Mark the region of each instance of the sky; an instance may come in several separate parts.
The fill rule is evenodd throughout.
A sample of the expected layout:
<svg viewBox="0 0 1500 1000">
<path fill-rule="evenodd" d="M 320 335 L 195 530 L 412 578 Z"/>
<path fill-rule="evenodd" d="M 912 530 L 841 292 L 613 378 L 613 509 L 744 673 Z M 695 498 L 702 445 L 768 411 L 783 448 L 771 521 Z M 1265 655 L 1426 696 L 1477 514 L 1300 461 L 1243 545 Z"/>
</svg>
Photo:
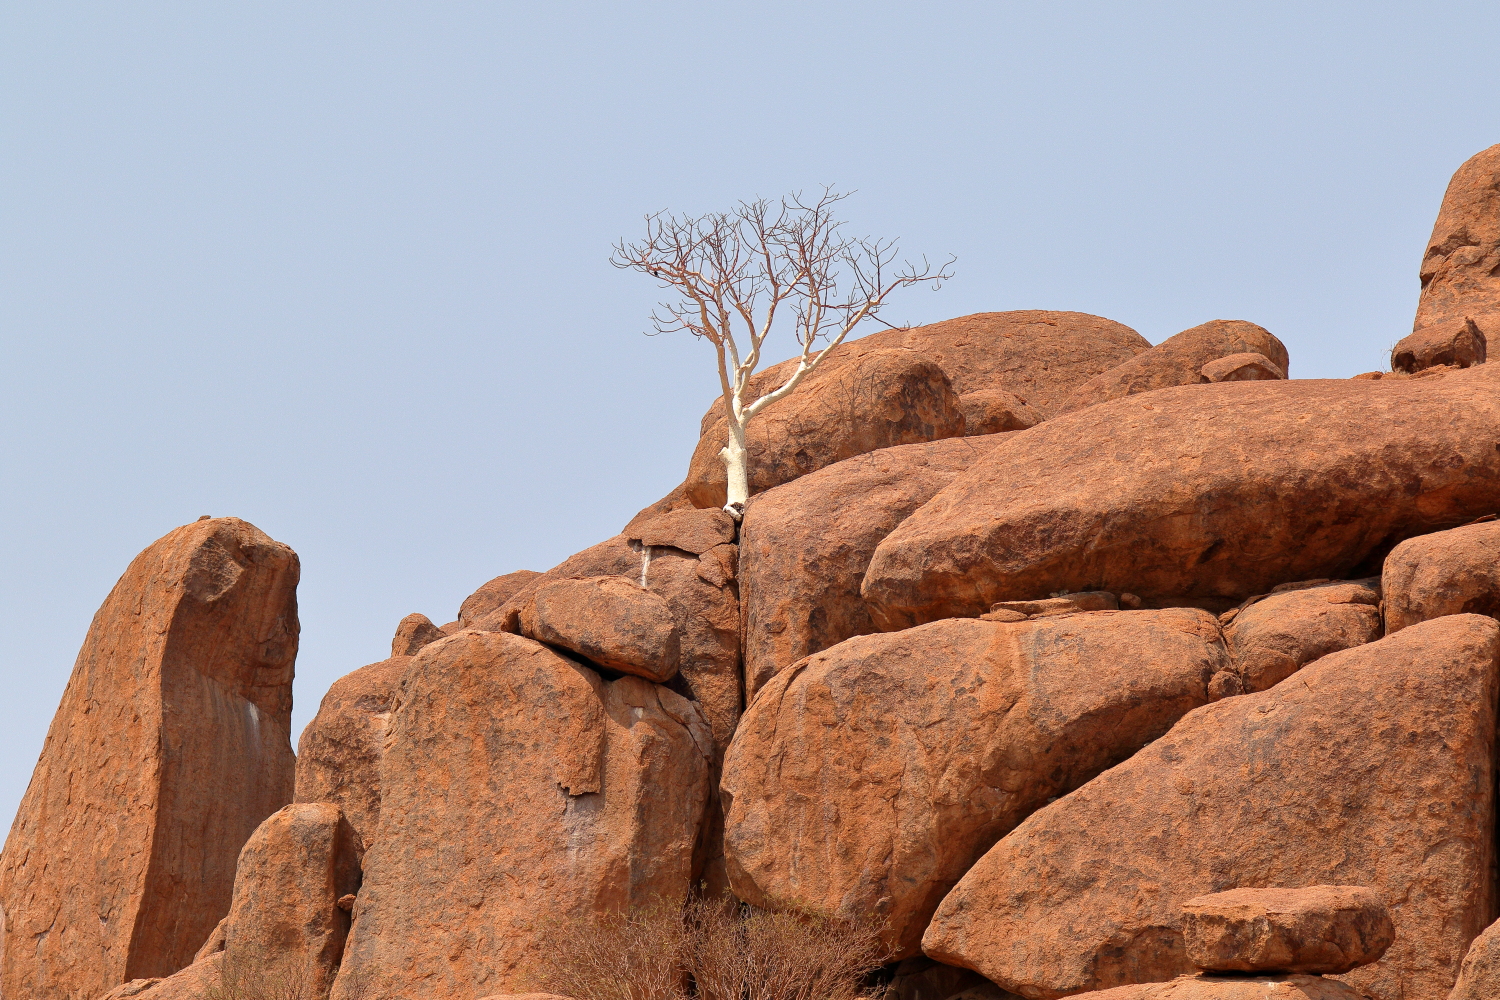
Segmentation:
<svg viewBox="0 0 1500 1000">
<path fill-rule="evenodd" d="M 543 569 L 608 536 L 681 480 L 717 381 L 711 348 L 687 335 L 643 337 L 657 290 L 649 279 L 608 265 L 611 243 L 640 235 L 648 211 L 703 212 L 829 183 L 858 192 L 840 207 L 852 231 L 898 239 L 910 253 L 957 257 L 956 276 L 941 291 L 905 290 L 883 315 L 916 324 L 982 311 L 1039 308 L 1092 312 L 1132 326 L 1153 343 L 1212 318 L 1254 320 L 1287 343 L 1293 378 L 1343 377 L 1388 366 L 1388 349 L 1411 328 L 1421 256 L 1449 175 L 1470 155 L 1500 141 L 1500 108 L 1490 84 L 1500 18 L 1496 3 L 662 3 L 658 4 L 19 2 L 0 6 L 0 603 L 16 630 L 0 657 L 0 820 L 14 815 L 92 615 L 135 553 L 200 514 L 245 517 L 302 557 L 294 739 L 334 678 L 387 655 L 397 620 L 416 610 L 443 624 L 487 578 L 521 568 Z M 785 332 L 772 358 L 793 353 Z"/>
</svg>

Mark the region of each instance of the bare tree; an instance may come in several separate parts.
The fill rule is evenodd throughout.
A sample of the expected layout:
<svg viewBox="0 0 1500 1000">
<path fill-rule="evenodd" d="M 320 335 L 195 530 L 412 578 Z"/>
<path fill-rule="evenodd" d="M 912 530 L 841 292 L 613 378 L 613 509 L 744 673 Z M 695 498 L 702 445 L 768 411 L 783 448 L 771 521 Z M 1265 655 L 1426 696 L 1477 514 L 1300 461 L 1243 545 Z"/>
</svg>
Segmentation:
<svg viewBox="0 0 1500 1000">
<path fill-rule="evenodd" d="M 952 258 L 935 269 L 923 258 L 920 266 L 905 260 L 896 268 L 898 248 L 894 241 L 846 236 L 832 211 L 847 195 L 827 186 L 815 201 L 805 201 L 798 192 L 774 202 L 764 199 L 740 203 L 730 211 L 695 217 L 658 213 L 646 217 L 646 239 L 636 243 L 618 242 L 610 262 L 620 268 L 642 271 L 681 296 L 677 302 L 662 302 L 651 317 L 656 333 L 687 331 L 710 342 L 715 347 L 729 436 L 720 455 L 727 473 L 727 511 L 738 519 L 749 494 L 745 428 L 764 408 L 790 394 L 861 323 L 876 318 L 891 291 L 927 281 L 935 288 L 951 275 Z M 751 400 L 750 379 L 762 361 L 762 348 L 779 319 L 788 319 L 801 349 L 794 372 L 779 386 Z"/>
</svg>

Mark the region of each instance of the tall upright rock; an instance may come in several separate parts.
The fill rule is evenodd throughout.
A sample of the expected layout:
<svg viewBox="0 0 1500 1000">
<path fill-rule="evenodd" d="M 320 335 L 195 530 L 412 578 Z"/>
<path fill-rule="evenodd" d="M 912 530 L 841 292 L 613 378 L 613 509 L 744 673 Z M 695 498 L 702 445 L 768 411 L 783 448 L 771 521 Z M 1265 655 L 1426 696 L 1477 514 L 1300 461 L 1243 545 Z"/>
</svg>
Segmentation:
<svg viewBox="0 0 1500 1000">
<path fill-rule="evenodd" d="M 295 552 L 240 519 L 218 517 L 177 528 L 136 557 L 95 616 L 0 859 L 0 904 L 5 916 L 0 955 L 0 995 L 31 1000 L 89 1000 L 131 979 L 167 976 L 188 964 L 230 906 L 237 856 L 257 824 L 293 798 L 294 761 L 289 738 L 293 672 L 299 632 L 296 603 L 299 564 Z"/>
</svg>

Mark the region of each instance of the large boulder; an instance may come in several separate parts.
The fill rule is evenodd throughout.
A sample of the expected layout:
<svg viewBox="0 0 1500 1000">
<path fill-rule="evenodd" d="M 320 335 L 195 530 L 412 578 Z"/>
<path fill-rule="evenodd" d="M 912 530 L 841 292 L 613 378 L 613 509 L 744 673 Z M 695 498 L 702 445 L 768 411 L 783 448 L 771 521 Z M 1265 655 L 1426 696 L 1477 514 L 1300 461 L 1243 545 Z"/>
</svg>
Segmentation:
<svg viewBox="0 0 1500 1000">
<path fill-rule="evenodd" d="M 1447 1000 L 1493 1000 L 1500 995 L 1500 921 L 1491 925 L 1474 940 L 1463 960 L 1458 978 Z"/>
<path fill-rule="evenodd" d="M 843 461 L 759 495 L 747 506 L 741 531 L 739 574 L 742 600 L 745 688 L 747 703 L 774 674 L 805 657 L 854 636 L 878 631 L 859 588 L 876 546 L 902 521 L 986 453 L 1000 440 L 1000 436 L 949 439 L 884 449 Z"/>
<path fill-rule="evenodd" d="M 1339 980 L 1300 974 L 1278 974 L 1255 976 L 1226 976 L 1203 974 L 1181 977 L 1167 982 L 1134 984 L 1096 992 L 1077 994 L 1077 1000 L 1366 1000 L 1362 994 Z"/>
<path fill-rule="evenodd" d="M 246 843 L 239 857 L 232 905 L 225 924 L 221 976 L 232 996 L 253 995 L 258 986 L 271 994 L 306 1000 L 326 999 L 342 958 L 350 923 L 349 910 L 340 901 L 359 892 L 361 841 L 338 807 L 328 803 L 303 803 L 286 806 L 265 820 Z"/>
<path fill-rule="evenodd" d="M 413 657 L 397 656 L 358 669 L 334 682 L 325 695 L 313 720 L 304 728 L 298 743 L 294 801 L 298 803 L 329 803 L 338 806 L 364 843 L 372 842 L 378 825 L 381 799 L 380 770 L 389 723 L 397 700 L 400 683 Z"/>
<path fill-rule="evenodd" d="M 1172 336 L 1158 345 L 1095 377 L 1074 391 L 1062 405 L 1062 411 L 1067 412 L 1130 395 L 1171 387 L 1222 381 L 1285 378 L 1288 370 L 1288 353 L 1280 340 L 1257 324 L 1234 320 L 1214 320 Z M 1243 355 L 1256 355 L 1271 365 L 1256 363 Z M 1236 362 L 1228 366 L 1216 363 L 1234 357 Z"/>
<path fill-rule="evenodd" d="M 1457 340 L 1467 320 L 1471 320 L 1481 338 L 1500 335 L 1500 144 L 1474 155 L 1457 170 L 1449 184 L 1420 269 L 1422 291 L 1413 328 L 1415 335 L 1430 329 L 1448 331 L 1442 339 Z M 1446 361 L 1426 359 L 1426 363 L 1463 363 L 1457 359 Z"/>
<path fill-rule="evenodd" d="M 1234 603 L 1288 580 L 1345 578 L 1404 538 L 1467 522 L 1500 506 L 1500 366 L 1485 366 L 1415 379 L 1236 382 L 1168 389 L 1117 400 L 1057 418 L 1008 438 L 890 533 L 872 558 L 862 589 L 876 622 L 887 629 L 982 612 L 993 602 L 1099 589 L 1157 599 Z"/>
<path fill-rule="evenodd" d="M 292 798 L 294 761 L 289 738 L 293 669 L 299 634 L 296 604 L 299 563 L 293 551 L 238 518 L 203 519 L 170 532 L 134 559 L 94 617 L 0 859 L 0 909 L 5 915 L 0 957 L 0 995 L 37 1000 L 89 998 L 131 980 L 167 976 L 185 966 L 229 908 L 236 860 L 242 845 L 261 821 Z"/>
<path fill-rule="evenodd" d="M 540 642 L 574 652 L 596 665 L 659 682 L 670 680 L 678 671 L 680 656 L 680 635 L 668 602 L 639 583 L 619 576 L 601 576 L 578 579 L 552 579 L 538 587 L 530 604 L 531 635 Z"/>
<path fill-rule="evenodd" d="M 1027 819 L 985 855 L 942 902 L 922 942 L 925 953 L 943 962 L 973 968 L 997 983 L 1034 999 L 1170 978 L 1193 969 L 1184 947 L 1181 907 L 1186 899 L 1227 889 L 1328 884 L 1367 886 L 1388 903 L 1397 939 L 1379 962 L 1351 972 L 1345 979 L 1374 1000 L 1441 1000 L 1452 985 L 1470 942 L 1487 924 L 1495 906 L 1495 755 L 1500 626 L 1492 619 L 1465 614 L 1423 623 L 1377 642 L 1330 654 L 1269 691 L 1226 699 L 1193 711 L 1140 753 Z"/>
<path fill-rule="evenodd" d="M 1185 948 L 1189 962 L 1205 972 L 1293 972 L 1313 975 L 1342 974 L 1379 960 L 1394 940 L 1395 929 L 1386 905 L 1379 895 L 1365 887 L 1320 885 L 1296 888 L 1242 888 L 1191 898 L 1183 904 Z"/>
<path fill-rule="evenodd" d="M 930 358 L 915 351 L 895 348 L 859 351 L 836 363 L 826 362 L 807 376 L 794 392 L 761 411 L 746 428 L 747 460 L 752 495 L 842 460 L 880 448 L 963 435 L 965 424 L 959 399 L 942 368 Z M 726 473 L 719 454 L 728 442 L 728 422 L 721 416 L 704 432 L 693 454 L 684 488 L 697 507 L 722 507 L 726 500 Z M 752 382 L 752 397 L 775 388 L 776 382 Z"/>
<path fill-rule="evenodd" d="M 223 956 L 221 951 L 196 962 L 168 977 L 154 977 L 131 980 L 97 997 L 97 1000 L 188 1000 L 228 1000 L 221 976 Z"/>
<path fill-rule="evenodd" d="M 1424 327 L 1405 337 L 1394 346 L 1391 353 L 1391 367 L 1393 373 L 1411 374 L 1442 366 L 1465 368 L 1487 361 L 1487 336 L 1470 317 Z M 1495 321 L 1498 316 L 1493 314 L 1486 319 L 1492 331 L 1500 334 L 1500 326 Z"/>
<path fill-rule="evenodd" d="M 365 859 L 365 881 L 354 906 L 354 924 L 333 994 L 334 1000 L 354 1000 L 362 987 L 417 1000 L 516 992 L 518 968 L 529 953 L 548 946 L 548 935 L 595 914 L 684 901 L 692 884 L 694 852 L 708 799 L 712 738 L 695 705 L 665 688 L 628 675 L 612 683 L 537 643 L 509 633 L 464 630 L 426 648 L 412 661 L 383 762 L 380 827 Z"/>
<path fill-rule="evenodd" d="M 531 570 L 519 570 L 493 578 L 481 586 L 462 602 L 457 619 L 463 628 L 472 627 L 476 621 L 502 605 L 541 574 Z"/>
<path fill-rule="evenodd" d="M 1275 685 L 1310 662 L 1336 651 L 1375 641 L 1383 635 L 1378 580 L 1286 585 L 1236 612 L 1225 628 L 1225 636 L 1243 691 L 1261 691 Z"/>
<path fill-rule="evenodd" d="M 1385 595 L 1385 621 L 1388 634 L 1422 621 L 1451 614 L 1474 613 L 1500 618 L 1500 519 L 1410 538 L 1396 546 L 1385 559 L 1382 578 Z"/>
<path fill-rule="evenodd" d="M 747 711 L 726 760 L 720 792 L 726 804 L 726 848 L 734 894 L 751 904 L 772 907 L 792 902 L 832 916 L 878 920 L 896 958 L 915 954 L 928 920 L 942 897 L 994 842 L 1048 800 L 1082 784 L 1165 732 L 1184 713 L 1208 702 L 1208 681 L 1229 662 L 1214 618 L 1196 609 L 1075 614 L 1007 624 L 965 618 L 936 622 L 906 632 L 856 637 L 806 659 L 774 678 Z"/>
</svg>

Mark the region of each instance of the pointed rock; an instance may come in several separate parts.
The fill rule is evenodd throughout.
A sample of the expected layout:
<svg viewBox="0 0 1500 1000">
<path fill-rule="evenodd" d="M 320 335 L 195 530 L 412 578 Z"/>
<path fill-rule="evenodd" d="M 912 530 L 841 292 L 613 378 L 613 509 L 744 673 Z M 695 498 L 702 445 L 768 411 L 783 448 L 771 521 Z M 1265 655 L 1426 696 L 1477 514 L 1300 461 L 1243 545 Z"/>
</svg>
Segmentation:
<svg viewBox="0 0 1500 1000">
<path fill-rule="evenodd" d="M 0 908 L 5 915 L 0 957 L 0 996 L 52 1000 L 95 996 L 131 980 L 167 976 L 187 965 L 229 907 L 235 859 L 259 822 L 291 799 L 294 761 L 289 738 L 293 669 L 299 633 L 295 595 L 299 572 L 296 553 L 238 518 L 203 519 L 173 531 L 136 556 L 95 616 L 0 859 Z"/>
<path fill-rule="evenodd" d="M 1447 188 L 1420 270 L 1422 292 L 1413 328 L 1419 334 L 1431 328 L 1454 329 L 1466 320 L 1472 320 L 1483 336 L 1500 335 L 1500 144 L 1472 156 L 1454 174 Z"/>
</svg>

